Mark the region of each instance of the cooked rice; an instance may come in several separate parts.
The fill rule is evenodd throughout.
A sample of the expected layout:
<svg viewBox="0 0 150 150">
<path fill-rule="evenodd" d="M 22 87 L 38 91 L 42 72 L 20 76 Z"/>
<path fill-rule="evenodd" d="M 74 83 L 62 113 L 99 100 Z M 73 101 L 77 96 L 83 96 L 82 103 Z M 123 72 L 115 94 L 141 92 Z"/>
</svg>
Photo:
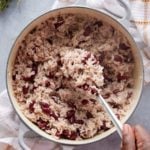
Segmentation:
<svg viewBox="0 0 150 150">
<path fill-rule="evenodd" d="M 99 103 L 95 98 L 98 93 L 101 93 L 106 100 L 108 102 L 119 119 L 122 119 L 126 114 L 132 101 L 132 97 L 134 82 L 133 76 L 134 62 L 131 50 L 131 46 L 124 35 L 116 29 L 107 23 L 89 16 L 78 14 L 62 14 L 54 18 L 52 17 L 38 25 L 27 35 L 20 45 L 13 68 L 13 73 L 12 77 L 13 81 L 13 90 L 21 110 L 24 115 L 41 129 L 57 138 L 61 138 L 73 140 L 80 140 L 93 137 L 104 132 L 113 126 L 107 114 Z"/>
</svg>

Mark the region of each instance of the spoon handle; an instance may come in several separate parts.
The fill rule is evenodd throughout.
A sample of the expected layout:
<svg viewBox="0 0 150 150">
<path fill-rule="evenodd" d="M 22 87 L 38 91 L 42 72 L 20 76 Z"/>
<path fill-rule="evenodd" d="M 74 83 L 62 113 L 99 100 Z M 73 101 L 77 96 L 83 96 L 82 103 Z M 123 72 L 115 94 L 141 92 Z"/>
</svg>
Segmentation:
<svg viewBox="0 0 150 150">
<path fill-rule="evenodd" d="M 100 94 L 98 98 L 98 99 L 101 103 L 105 109 L 106 111 L 109 115 L 111 119 L 117 130 L 117 131 L 121 138 L 122 138 L 122 129 L 123 127 L 121 123 L 110 107 L 108 104 Z"/>
</svg>

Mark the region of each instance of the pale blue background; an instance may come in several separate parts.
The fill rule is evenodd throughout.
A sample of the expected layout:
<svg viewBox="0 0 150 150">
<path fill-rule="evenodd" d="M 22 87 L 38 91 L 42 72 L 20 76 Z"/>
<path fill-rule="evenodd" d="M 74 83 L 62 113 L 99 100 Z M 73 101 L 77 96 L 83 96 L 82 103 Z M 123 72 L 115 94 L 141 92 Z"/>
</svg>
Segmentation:
<svg viewBox="0 0 150 150">
<path fill-rule="evenodd" d="M 12 45 L 14 41 L 22 29 L 32 20 L 38 16 L 50 10 L 53 0 L 21 0 L 19 4 L 17 6 L 17 0 L 12 0 L 12 1 L 8 9 L 3 12 L 0 13 L 0 92 L 6 88 L 5 79 L 5 74 L 7 59 Z M 143 96 L 142 94 L 141 100 L 135 112 L 131 118 L 130 117 L 129 122 L 132 124 L 140 124 L 142 125 L 150 131 L 150 118 L 149 120 L 150 112 L 149 110 L 150 106 L 150 86 L 145 86 L 143 92 Z M 91 144 L 83 146 L 78 147 L 75 149 L 80 150 L 92 150 L 90 149 L 97 150 L 114 150 L 119 149 L 120 141 L 119 137 L 117 133 L 116 133 L 101 141 Z"/>
</svg>

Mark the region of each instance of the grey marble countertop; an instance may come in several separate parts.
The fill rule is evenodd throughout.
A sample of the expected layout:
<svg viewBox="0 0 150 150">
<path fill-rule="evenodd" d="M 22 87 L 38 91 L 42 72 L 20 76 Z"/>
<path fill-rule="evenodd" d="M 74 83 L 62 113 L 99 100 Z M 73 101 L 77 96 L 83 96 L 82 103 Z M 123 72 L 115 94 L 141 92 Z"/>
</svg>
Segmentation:
<svg viewBox="0 0 150 150">
<path fill-rule="evenodd" d="M 40 15 L 50 10 L 53 0 L 20 0 L 19 4 L 17 4 L 17 0 L 12 0 L 12 1 L 9 6 L 4 12 L 0 12 L 0 92 L 4 90 L 6 87 L 5 78 L 6 66 L 8 57 L 13 43 L 18 35 L 25 26 L 35 18 Z M 150 131 L 150 118 L 149 120 L 150 112 L 149 110 L 150 106 L 150 98 L 149 100 L 150 94 L 150 86 L 145 86 L 143 92 L 140 102 L 136 110 L 128 122 L 131 124 L 139 124 L 143 125 L 146 129 Z M 100 141 L 95 143 L 77 147 L 76 149 L 81 150 L 92 150 L 90 149 L 97 150 L 114 150 L 119 149 L 120 143 L 120 139 L 117 133 L 115 133 L 110 136 Z"/>
</svg>

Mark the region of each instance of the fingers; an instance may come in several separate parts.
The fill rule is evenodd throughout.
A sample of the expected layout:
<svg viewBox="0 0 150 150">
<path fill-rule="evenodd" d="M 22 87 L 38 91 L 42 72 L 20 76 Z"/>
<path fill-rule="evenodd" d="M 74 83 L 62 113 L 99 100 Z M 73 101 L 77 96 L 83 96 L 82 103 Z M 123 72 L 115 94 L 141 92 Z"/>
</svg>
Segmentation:
<svg viewBox="0 0 150 150">
<path fill-rule="evenodd" d="M 126 124 L 123 126 L 123 133 L 122 148 L 120 149 L 125 150 L 135 150 L 135 139 L 133 130 L 130 125 Z"/>
<path fill-rule="evenodd" d="M 126 124 L 123 127 L 123 132 L 122 147 L 121 149 L 124 150 L 150 150 L 150 134 L 142 127 L 138 125 L 132 128 L 130 125 Z"/>
<path fill-rule="evenodd" d="M 148 132 L 142 127 L 140 125 L 136 125 L 134 128 L 134 132 L 136 140 L 136 145 L 138 150 L 150 150 L 150 136 Z"/>
</svg>

